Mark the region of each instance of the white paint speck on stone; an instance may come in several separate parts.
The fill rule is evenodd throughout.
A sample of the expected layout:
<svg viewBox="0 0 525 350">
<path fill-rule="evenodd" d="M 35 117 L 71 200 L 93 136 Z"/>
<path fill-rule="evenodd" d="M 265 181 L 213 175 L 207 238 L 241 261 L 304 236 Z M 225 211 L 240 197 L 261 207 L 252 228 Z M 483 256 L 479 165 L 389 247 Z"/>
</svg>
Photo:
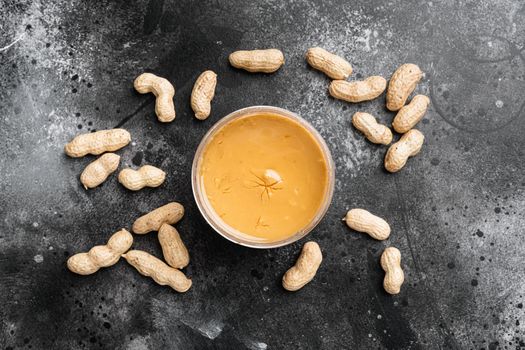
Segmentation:
<svg viewBox="0 0 525 350">
<path fill-rule="evenodd" d="M 36 263 L 42 263 L 44 260 L 43 256 L 40 254 L 38 254 L 33 257 L 35 258 L 33 258 Z"/>
<path fill-rule="evenodd" d="M 255 349 L 259 349 L 263 350 L 267 349 L 267 344 L 262 342 L 253 342 L 254 348 Z"/>
<path fill-rule="evenodd" d="M 16 39 L 12 42 L 5 46 L 0 48 L 0 52 L 6 51 L 14 45 L 19 41 L 23 39 L 25 35 L 25 33 L 24 33 L 21 35 Z"/>
<path fill-rule="evenodd" d="M 201 334 L 212 340 L 219 336 L 222 332 L 224 325 L 225 324 L 221 321 L 217 320 L 213 320 L 201 326 L 197 329 Z"/>
<path fill-rule="evenodd" d="M 243 342 L 249 350 L 265 350 L 269 347 L 268 346 L 266 343 L 258 341 L 256 341 L 245 339 Z"/>
<path fill-rule="evenodd" d="M 125 348 L 128 350 L 147 350 L 149 349 L 148 344 L 150 336 L 149 335 L 144 337 L 142 336 L 137 336 L 133 337 L 133 339 L 128 342 Z"/>
<path fill-rule="evenodd" d="M 370 36 L 372 32 L 370 29 L 366 29 L 363 31 L 363 35 L 360 37 L 355 38 L 355 41 L 358 42 L 362 44 L 362 47 L 365 52 L 369 52 L 371 51 L 370 40 Z"/>
</svg>

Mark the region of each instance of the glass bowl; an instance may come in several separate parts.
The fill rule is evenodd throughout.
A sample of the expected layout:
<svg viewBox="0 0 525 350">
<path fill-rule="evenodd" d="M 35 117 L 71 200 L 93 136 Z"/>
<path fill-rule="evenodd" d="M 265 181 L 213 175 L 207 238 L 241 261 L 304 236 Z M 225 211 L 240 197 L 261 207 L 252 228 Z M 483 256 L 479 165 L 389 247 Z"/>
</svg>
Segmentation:
<svg viewBox="0 0 525 350">
<path fill-rule="evenodd" d="M 292 243 L 302 238 L 312 231 L 325 215 L 328 209 L 332 199 L 334 189 L 335 177 L 335 169 L 333 160 L 330 152 L 325 142 L 319 133 L 306 121 L 296 114 L 281 108 L 270 106 L 251 106 L 233 112 L 221 119 L 214 125 L 209 130 L 204 136 L 199 145 L 196 151 L 192 166 L 192 189 L 198 207 L 201 213 L 210 226 L 217 232 L 225 238 L 237 244 L 248 247 L 261 249 L 281 247 Z M 262 240 L 256 237 L 245 234 L 225 223 L 216 213 L 213 207 L 209 202 L 204 190 L 200 177 L 200 168 L 203 154 L 208 144 L 222 127 L 236 119 L 252 114 L 273 114 L 288 118 L 298 123 L 306 129 L 314 138 L 319 145 L 326 162 L 327 168 L 327 183 L 323 200 L 318 210 L 308 225 L 297 232 L 284 239 L 276 241 L 270 241 Z"/>
</svg>

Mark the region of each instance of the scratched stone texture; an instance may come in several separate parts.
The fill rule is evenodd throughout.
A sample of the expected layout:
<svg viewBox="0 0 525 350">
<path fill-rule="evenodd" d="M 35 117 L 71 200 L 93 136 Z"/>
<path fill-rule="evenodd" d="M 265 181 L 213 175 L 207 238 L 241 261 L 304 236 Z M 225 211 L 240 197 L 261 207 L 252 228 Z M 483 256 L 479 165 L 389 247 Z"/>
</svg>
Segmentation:
<svg viewBox="0 0 525 350">
<path fill-rule="evenodd" d="M 266 1 L 87 1 L 1 0 L 0 5 L 0 348 L 7 349 L 521 349 L 525 348 L 525 244 L 525 4 L 521 1 L 436 1 L 324 0 Z M 237 246 L 216 235 L 199 214 L 191 193 L 190 176 L 194 151 L 207 129 L 227 113 L 248 105 L 276 105 L 298 113 L 314 125 L 328 142 L 338 169 L 333 203 L 323 221 L 308 237 L 288 247 L 258 251 Z M 416 91 L 431 97 L 430 109 L 418 128 L 427 136 L 421 153 L 396 175 L 385 173 L 382 163 L 386 148 L 368 143 L 350 124 L 352 114 L 358 110 L 372 113 L 389 125 L 394 115 L 384 108 L 384 95 L 370 103 L 350 104 L 330 98 L 327 93 L 329 78 L 307 66 L 303 57 L 307 48 L 318 45 L 346 57 L 354 66 L 353 80 L 376 74 L 388 78 L 400 63 L 416 62 L 426 74 Z M 173 199 L 184 204 L 187 214 L 177 226 L 191 253 L 191 263 L 185 271 L 195 285 L 184 295 L 142 276 L 123 261 L 88 277 L 71 274 L 64 265 L 68 256 L 105 242 L 114 231 L 131 225 L 138 216 Z M 123 166 L 157 165 L 168 172 L 163 186 L 132 193 L 123 188 L 114 176 L 96 190 L 84 191 L 77 177 L 93 157 L 74 159 L 64 156 L 63 147 L 76 134 L 121 126 L 132 132 L 133 143 L 119 151 Z M 133 79 L 145 70 L 167 77 L 176 87 L 177 119 L 168 125 L 156 121 L 152 96 L 136 94 L 132 86 Z M 314 281 L 297 293 L 286 293 L 279 284 L 283 273 L 293 264 L 304 241 L 317 240 L 325 257 Z M 230 67 L 226 56 L 235 49 L 279 47 L 286 56 L 286 65 L 274 75 L 249 74 Z M 347 229 L 341 219 L 351 207 L 364 207 L 390 222 L 393 232 L 389 241 L 379 242 Z M 205 68 L 218 72 L 218 84 L 211 117 L 203 122 L 194 119 L 188 101 L 194 80 Z M 406 281 L 399 296 L 389 296 L 381 288 L 383 273 L 378 262 L 383 248 L 392 245 L 401 249 Z M 156 233 L 135 237 L 134 246 L 160 256 Z"/>
</svg>

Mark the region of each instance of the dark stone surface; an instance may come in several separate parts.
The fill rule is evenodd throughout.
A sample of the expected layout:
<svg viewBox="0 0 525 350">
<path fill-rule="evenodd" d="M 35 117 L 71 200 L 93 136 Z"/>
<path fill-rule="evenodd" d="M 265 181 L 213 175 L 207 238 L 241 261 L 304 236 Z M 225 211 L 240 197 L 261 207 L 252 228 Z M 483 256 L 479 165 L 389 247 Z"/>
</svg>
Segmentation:
<svg viewBox="0 0 525 350">
<path fill-rule="evenodd" d="M 30 1 L 6 0 L 0 1 L 0 344 L 2 348 L 63 349 L 101 348 L 114 349 L 498 349 L 516 349 L 525 347 L 524 295 L 525 157 L 525 5 L 519 1 L 322 1 L 191 1 Z M 337 168 L 335 200 L 323 222 L 305 240 L 284 248 L 264 251 L 240 248 L 215 234 L 198 213 L 190 187 L 191 162 L 200 138 L 212 124 L 232 110 L 256 104 L 276 105 L 295 111 L 316 126 L 332 149 Z M 403 62 L 416 62 L 427 74 L 416 90 L 433 98 L 430 110 L 418 127 L 427 137 L 422 151 L 398 175 L 386 174 L 381 163 L 387 148 L 369 144 L 350 124 L 351 115 L 359 109 L 373 113 L 388 124 L 394 115 L 384 109 L 384 98 L 356 105 L 330 99 L 327 94 L 328 78 L 307 67 L 303 57 L 307 48 L 317 44 L 347 57 L 356 68 L 352 79 L 378 74 L 387 77 Z M 105 242 L 109 235 L 122 227 L 129 228 L 137 216 L 173 199 L 185 204 L 187 214 L 178 227 L 192 255 L 191 265 L 185 270 L 195 284 L 187 294 L 179 294 L 140 275 L 123 261 L 91 276 L 75 276 L 65 268 L 67 256 Z M 164 186 L 131 193 L 118 184 L 115 176 L 95 190 L 85 191 L 78 181 L 79 173 L 94 158 L 70 159 L 63 154 L 63 145 L 78 133 L 119 126 L 130 130 L 134 143 L 120 151 L 123 165 L 154 164 L 169 172 Z M 152 71 L 170 79 L 176 86 L 177 120 L 167 125 L 155 121 L 152 97 L 135 94 L 131 82 L 142 71 Z M 314 281 L 298 293 L 285 293 L 279 281 L 307 239 L 318 240 L 326 257 Z M 273 75 L 248 74 L 229 67 L 226 56 L 235 49 L 273 47 L 282 48 L 288 62 Z M 340 220 L 351 206 L 367 208 L 390 221 L 394 234 L 384 243 L 348 230 Z M 203 123 L 193 118 L 188 101 L 194 79 L 205 69 L 213 69 L 220 75 L 212 116 Z M 387 296 L 381 288 L 383 274 L 378 263 L 381 251 L 392 244 L 402 250 L 406 281 L 400 296 Z M 135 247 L 161 255 L 155 233 L 135 238 Z"/>
</svg>

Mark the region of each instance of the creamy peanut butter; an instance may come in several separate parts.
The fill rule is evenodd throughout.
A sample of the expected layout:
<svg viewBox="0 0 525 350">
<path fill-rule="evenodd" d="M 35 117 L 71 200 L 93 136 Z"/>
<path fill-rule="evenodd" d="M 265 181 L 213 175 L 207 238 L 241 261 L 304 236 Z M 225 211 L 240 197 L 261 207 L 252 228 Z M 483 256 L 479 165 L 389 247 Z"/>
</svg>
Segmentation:
<svg viewBox="0 0 525 350">
<path fill-rule="evenodd" d="M 321 146 L 310 132 L 296 121 L 276 114 L 250 114 L 229 122 L 220 129 L 205 147 L 199 173 L 206 197 L 218 216 L 228 225 L 245 234 L 270 242 L 284 239 L 307 227 L 318 211 L 326 195 L 329 172 L 327 162 L 323 154 Z"/>
</svg>

